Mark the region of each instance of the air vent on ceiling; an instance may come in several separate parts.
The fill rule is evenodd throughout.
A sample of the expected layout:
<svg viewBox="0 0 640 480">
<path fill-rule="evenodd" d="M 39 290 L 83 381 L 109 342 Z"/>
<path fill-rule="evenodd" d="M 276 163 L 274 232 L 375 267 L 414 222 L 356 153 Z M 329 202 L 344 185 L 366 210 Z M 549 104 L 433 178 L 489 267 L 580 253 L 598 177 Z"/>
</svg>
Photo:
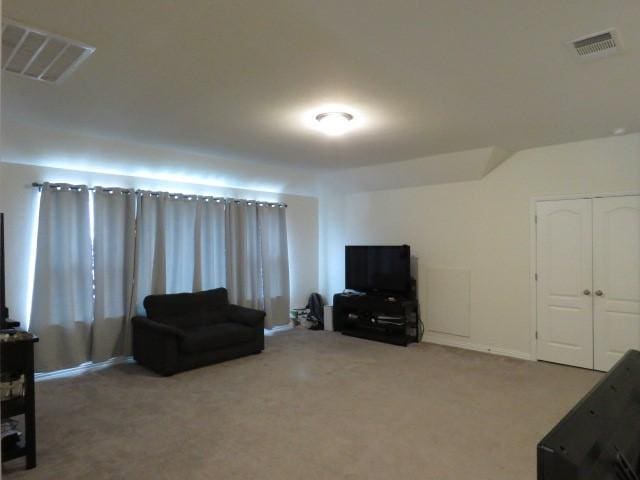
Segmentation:
<svg viewBox="0 0 640 480">
<path fill-rule="evenodd" d="M 66 38 L 22 25 L 12 20 L 3 18 L 2 39 L 2 70 L 28 78 L 53 83 L 60 83 L 87 58 L 94 52 L 96 48 Z"/>
<path fill-rule="evenodd" d="M 577 59 L 584 61 L 592 59 L 600 58 L 616 54 L 620 52 L 622 48 L 621 42 L 618 34 L 615 29 L 611 29 L 593 34 L 573 40 L 567 43 L 568 47 L 572 50 Z"/>
</svg>

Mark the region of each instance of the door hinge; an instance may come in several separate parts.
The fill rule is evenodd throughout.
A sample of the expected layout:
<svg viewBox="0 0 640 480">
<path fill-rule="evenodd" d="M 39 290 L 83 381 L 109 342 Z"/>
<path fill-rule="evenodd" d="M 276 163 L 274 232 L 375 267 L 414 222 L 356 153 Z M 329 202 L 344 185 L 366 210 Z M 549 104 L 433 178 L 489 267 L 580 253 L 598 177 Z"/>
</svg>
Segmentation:
<svg viewBox="0 0 640 480">
<path fill-rule="evenodd" d="M 537 223 L 538 223 L 538 216 L 536 215 L 534 215 L 534 222 Z"/>
<path fill-rule="evenodd" d="M 535 335 L 535 339 L 538 339 L 538 333 L 536 330 Z"/>
<path fill-rule="evenodd" d="M 535 281 L 538 281 L 538 273 L 535 273 Z"/>
</svg>

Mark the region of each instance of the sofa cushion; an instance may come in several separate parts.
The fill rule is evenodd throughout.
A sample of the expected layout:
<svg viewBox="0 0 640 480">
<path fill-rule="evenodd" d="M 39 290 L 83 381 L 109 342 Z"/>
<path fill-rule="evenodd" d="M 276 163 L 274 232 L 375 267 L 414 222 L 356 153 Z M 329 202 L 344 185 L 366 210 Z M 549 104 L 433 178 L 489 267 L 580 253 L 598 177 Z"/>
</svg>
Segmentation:
<svg viewBox="0 0 640 480">
<path fill-rule="evenodd" d="M 196 327 L 215 325 L 215 324 L 227 322 L 227 317 L 223 311 L 208 311 L 205 310 L 201 311 L 192 312 L 180 315 L 155 317 L 153 320 L 163 324 L 182 329 L 188 329 Z"/>
<path fill-rule="evenodd" d="M 235 323 L 218 323 L 220 324 L 205 326 L 199 326 L 185 330 L 185 336 L 180 345 L 180 350 L 185 353 L 196 353 L 228 347 L 256 340 L 256 334 L 255 330 L 247 326 Z"/>
<path fill-rule="evenodd" d="M 216 289 L 193 293 L 186 293 L 155 295 L 150 295 L 145 298 L 143 303 L 148 318 L 154 319 L 162 317 L 168 317 L 183 316 L 188 313 L 206 311 L 224 310 L 228 304 L 228 296 L 226 288 L 218 288 Z"/>
</svg>

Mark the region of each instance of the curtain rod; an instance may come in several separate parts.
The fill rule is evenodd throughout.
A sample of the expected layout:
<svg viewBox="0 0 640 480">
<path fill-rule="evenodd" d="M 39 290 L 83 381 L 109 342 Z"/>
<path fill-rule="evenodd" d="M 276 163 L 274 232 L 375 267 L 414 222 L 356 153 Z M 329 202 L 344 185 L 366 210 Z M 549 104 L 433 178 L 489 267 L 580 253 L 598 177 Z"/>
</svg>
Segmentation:
<svg viewBox="0 0 640 480">
<path fill-rule="evenodd" d="M 228 197 L 217 197 L 204 195 L 176 193 L 157 191 L 144 190 L 140 189 L 131 189 L 115 187 L 88 187 L 84 185 L 76 185 L 64 183 L 49 183 L 50 187 L 60 190 L 64 188 L 70 190 L 80 191 L 84 189 L 91 191 L 95 191 L 99 188 L 108 193 L 119 192 L 123 194 L 130 194 L 158 196 L 166 192 L 168 197 L 176 199 L 185 199 L 189 200 L 196 199 L 203 199 L 206 201 L 216 201 L 217 203 L 242 202 L 247 202 L 250 206 L 253 202 L 260 206 L 265 205 L 282 207 L 286 208 L 288 205 L 282 202 L 271 202 L 248 199 L 240 199 Z M 45 183 L 33 182 L 31 187 L 38 188 L 41 192 Z"/>
</svg>

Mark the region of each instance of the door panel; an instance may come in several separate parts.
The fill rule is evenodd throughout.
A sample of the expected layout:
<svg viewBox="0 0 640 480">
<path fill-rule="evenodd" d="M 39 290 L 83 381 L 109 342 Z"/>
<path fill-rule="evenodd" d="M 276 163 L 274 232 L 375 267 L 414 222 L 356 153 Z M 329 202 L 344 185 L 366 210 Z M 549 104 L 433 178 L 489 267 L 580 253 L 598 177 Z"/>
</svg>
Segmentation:
<svg viewBox="0 0 640 480">
<path fill-rule="evenodd" d="M 593 203 L 594 235 L 594 292 L 602 291 L 602 295 L 594 295 L 594 369 L 606 371 L 630 348 L 636 349 L 640 348 L 640 196 L 624 196 L 622 197 L 596 198 Z"/>
<path fill-rule="evenodd" d="M 593 368 L 593 316 L 591 291 L 592 285 L 592 215 L 590 198 L 577 200 L 547 201 L 537 203 L 537 267 L 538 277 L 537 294 L 538 328 L 538 359 L 588 368 Z"/>
</svg>

